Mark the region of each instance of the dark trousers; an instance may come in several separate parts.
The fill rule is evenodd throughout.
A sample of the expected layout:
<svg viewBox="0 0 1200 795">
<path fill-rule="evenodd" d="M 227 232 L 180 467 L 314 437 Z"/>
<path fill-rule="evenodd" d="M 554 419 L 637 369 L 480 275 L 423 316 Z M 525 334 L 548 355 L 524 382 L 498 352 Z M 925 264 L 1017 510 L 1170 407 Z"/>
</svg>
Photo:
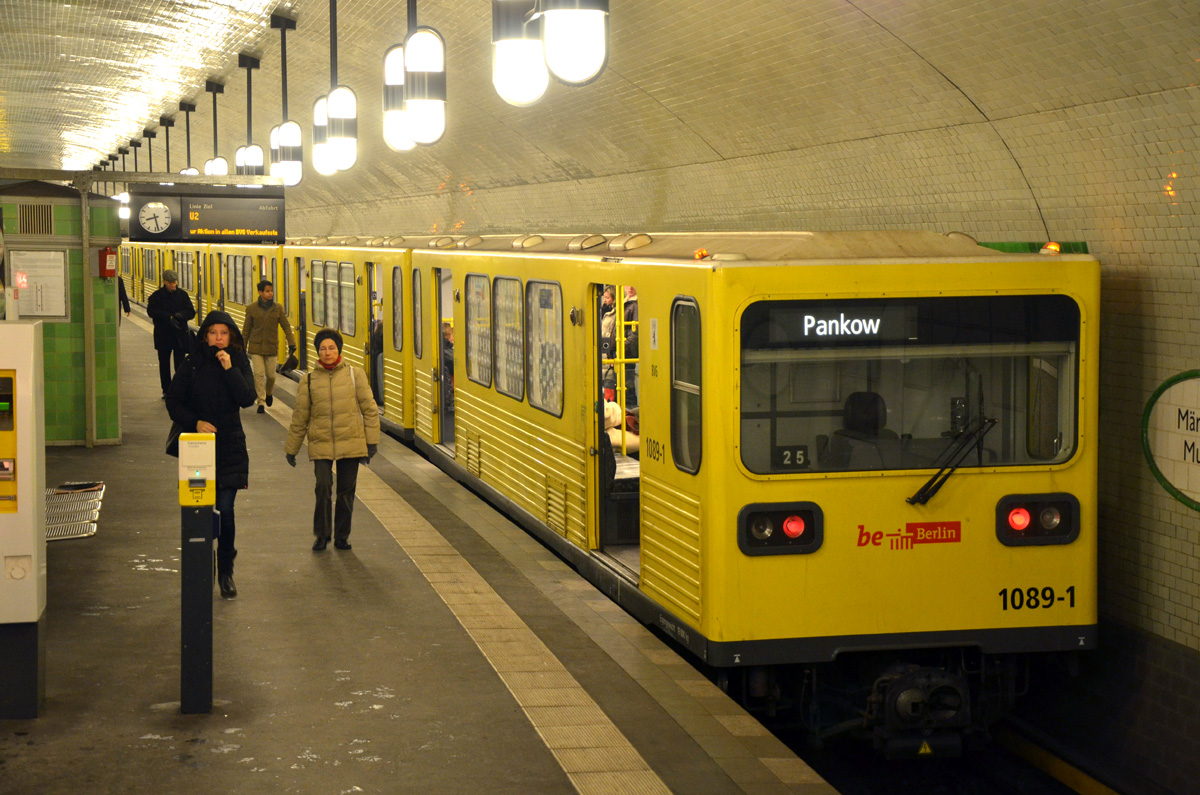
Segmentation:
<svg viewBox="0 0 1200 795">
<path fill-rule="evenodd" d="M 217 487 L 214 510 L 221 515 L 219 534 L 217 538 L 217 551 L 218 557 L 232 559 L 236 556 L 237 552 L 234 544 L 236 532 L 234 505 L 238 489 Z"/>
<path fill-rule="evenodd" d="M 346 540 L 350 533 L 359 461 L 356 457 L 336 460 L 336 498 L 331 500 L 334 483 L 334 460 L 313 460 L 316 483 L 315 489 L 314 534 L 318 539 L 328 540 L 332 534 L 337 540 Z M 336 502 L 336 514 L 334 508 Z"/>
<path fill-rule="evenodd" d="M 167 350 L 158 349 L 157 351 L 159 362 L 160 378 L 163 393 L 165 394 L 171 382 L 171 374 L 170 365 L 173 357 L 175 371 L 177 374 L 184 360 L 184 351 L 179 348 Z"/>
</svg>

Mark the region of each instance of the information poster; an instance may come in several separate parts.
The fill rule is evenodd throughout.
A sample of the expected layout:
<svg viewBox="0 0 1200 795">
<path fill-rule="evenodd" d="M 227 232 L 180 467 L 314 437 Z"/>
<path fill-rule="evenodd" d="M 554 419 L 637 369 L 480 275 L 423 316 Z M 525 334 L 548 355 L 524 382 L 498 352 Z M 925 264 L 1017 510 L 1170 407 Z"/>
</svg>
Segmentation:
<svg viewBox="0 0 1200 795">
<path fill-rule="evenodd" d="M 18 310 L 21 318 L 64 319 L 68 318 L 66 252 L 61 250 L 44 251 L 26 250 L 9 250 L 7 255 L 12 283 L 5 287 L 9 290 L 15 289 L 18 294 Z"/>
</svg>

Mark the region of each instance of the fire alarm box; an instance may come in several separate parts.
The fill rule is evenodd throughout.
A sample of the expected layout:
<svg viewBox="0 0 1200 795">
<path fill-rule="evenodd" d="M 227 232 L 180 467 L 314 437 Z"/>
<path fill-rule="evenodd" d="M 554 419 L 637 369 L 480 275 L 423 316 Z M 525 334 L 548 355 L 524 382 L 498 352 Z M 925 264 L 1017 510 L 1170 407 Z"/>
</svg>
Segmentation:
<svg viewBox="0 0 1200 795">
<path fill-rule="evenodd" d="M 96 275 L 101 278 L 108 278 L 117 276 L 117 254 L 116 250 L 110 247 L 106 247 L 99 250 L 98 270 Z"/>
</svg>

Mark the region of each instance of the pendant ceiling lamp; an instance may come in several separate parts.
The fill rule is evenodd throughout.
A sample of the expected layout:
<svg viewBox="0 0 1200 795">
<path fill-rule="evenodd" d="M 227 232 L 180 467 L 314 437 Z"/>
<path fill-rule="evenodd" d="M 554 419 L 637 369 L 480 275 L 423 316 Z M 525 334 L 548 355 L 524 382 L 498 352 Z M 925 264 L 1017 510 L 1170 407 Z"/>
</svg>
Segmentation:
<svg viewBox="0 0 1200 795">
<path fill-rule="evenodd" d="M 194 176 L 199 175 L 198 169 L 192 167 L 190 128 L 190 113 L 195 111 L 196 107 L 194 103 L 180 101 L 179 106 L 179 110 L 185 114 L 186 137 L 186 167 L 180 171 L 180 175 L 189 175 Z"/>
<path fill-rule="evenodd" d="M 288 119 L 286 32 L 296 28 L 296 20 L 273 13 L 271 17 L 271 27 L 280 30 L 281 38 L 281 89 L 283 122 L 272 129 L 270 135 L 270 175 L 282 178 L 284 186 L 291 187 L 299 183 L 303 177 L 302 144 L 301 128 L 298 123 Z"/>
<path fill-rule="evenodd" d="M 538 0 L 534 15 L 542 18 L 542 37 L 545 49 L 546 64 L 552 74 L 562 82 L 572 85 L 583 85 L 595 79 L 603 69 L 607 61 L 607 51 L 609 0 Z"/>
<path fill-rule="evenodd" d="M 407 114 L 404 105 L 405 97 L 404 74 L 404 45 L 395 45 L 386 51 L 384 59 L 383 134 L 385 143 L 394 151 L 410 151 L 417 145 L 408 132 Z"/>
<path fill-rule="evenodd" d="M 143 129 L 143 138 L 146 142 L 148 153 L 148 171 L 152 173 L 154 171 L 153 164 L 153 140 L 157 137 L 157 133 L 155 131 L 148 129 Z"/>
<path fill-rule="evenodd" d="M 247 122 L 246 137 L 246 144 L 235 151 L 235 168 L 238 175 L 260 176 L 264 174 L 264 160 L 262 148 L 252 142 L 252 114 L 253 110 L 252 93 L 252 71 L 260 66 L 259 58 L 243 53 L 239 55 L 239 68 L 245 68 L 247 73 L 247 107 L 246 118 Z M 262 187 L 260 186 L 240 186 L 244 187 Z"/>
<path fill-rule="evenodd" d="M 205 163 L 204 171 L 205 175 L 229 175 L 228 160 L 218 155 L 218 127 L 217 104 L 217 95 L 224 92 L 224 85 L 208 79 L 205 91 L 212 93 L 213 101 L 213 147 L 214 157 Z"/>
<path fill-rule="evenodd" d="M 408 133 L 417 144 L 430 145 L 440 140 L 445 131 L 446 119 L 445 110 L 447 94 L 444 39 L 436 29 L 429 27 L 410 27 L 410 32 L 406 39 L 404 49 L 405 75 L 404 74 L 406 119 Z M 415 1 L 409 6 L 415 9 Z"/>
<path fill-rule="evenodd" d="M 357 162 L 357 102 L 355 94 L 350 88 L 338 84 L 337 71 L 337 0 L 330 0 L 330 92 L 327 97 L 321 97 L 314 108 L 314 135 L 316 131 L 318 114 L 324 116 L 326 128 L 325 147 L 322 157 L 323 163 L 317 164 L 316 144 L 314 139 L 314 165 L 320 173 L 327 173 L 330 168 L 339 171 L 350 169 Z"/>
<path fill-rule="evenodd" d="M 165 143 L 165 157 L 166 159 L 165 172 L 171 173 L 170 154 L 170 131 L 173 127 L 175 122 L 173 117 L 160 116 L 159 125 L 164 131 Z"/>
<path fill-rule="evenodd" d="M 531 18 L 535 10 L 535 0 L 492 0 L 492 52 L 493 84 L 500 97 L 509 104 L 520 107 L 532 105 L 542 98 L 549 84 L 549 76 L 542 37 L 542 21 L 541 17 Z"/>
<path fill-rule="evenodd" d="M 316 101 L 313 108 L 312 163 L 315 170 L 323 176 L 329 176 L 338 172 L 328 141 L 328 100 L 326 96 L 321 96 Z"/>
</svg>

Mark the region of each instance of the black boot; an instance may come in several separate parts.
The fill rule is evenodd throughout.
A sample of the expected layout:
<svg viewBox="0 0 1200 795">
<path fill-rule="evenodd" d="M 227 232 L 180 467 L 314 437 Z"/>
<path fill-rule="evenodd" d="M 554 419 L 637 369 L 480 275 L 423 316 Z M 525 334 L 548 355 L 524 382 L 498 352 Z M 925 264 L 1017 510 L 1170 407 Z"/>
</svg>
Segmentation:
<svg viewBox="0 0 1200 795">
<path fill-rule="evenodd" d="M 234 563 L 233 558 L 227 558 L 222 556 L 218 556 L 217 561 L 217 578 L 220 591 L 221 597 L 225 599 L 232 599 L 237 597 L 237 590 L 233 578 Z"/>
</svg>

